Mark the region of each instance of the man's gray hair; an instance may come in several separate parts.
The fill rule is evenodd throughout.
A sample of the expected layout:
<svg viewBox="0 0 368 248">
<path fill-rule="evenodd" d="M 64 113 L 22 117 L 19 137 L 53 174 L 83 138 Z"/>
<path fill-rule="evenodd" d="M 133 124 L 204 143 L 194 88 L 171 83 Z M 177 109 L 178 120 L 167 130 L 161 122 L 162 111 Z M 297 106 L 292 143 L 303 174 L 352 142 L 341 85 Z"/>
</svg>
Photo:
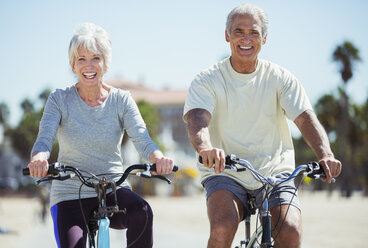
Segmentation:
<svg viewBox="0 0 368 248">
<path fill-rule="evenodd" d="M 226 29 L 229 35 L 230 35 L 231 30 L 231 26 L 234 16 L 237 15 L 249 14 L 260 19 L 262 23 L 262 38 L 263 36 L 264 38 L 268 31 L 268 23 L 269 25 L 268 17 L 265 11 L 259 7 L 251 4 L 243 4 L 236 7 L 228 14 L 228 15 L 226 23 Z"/>
<path fill-rule="evenodd" d="M 112 53 L 111 42 L 108 33 L 101 27 L 92 23 L 84 23 L 79 26 L 70 42 L 69 49 L 69 64 L 73 67 L 75 60 L 78 55 L 78 48 L 82 46 L 86 48 L 90 51 L 96 54 L 101 54 L 104 60 L 104 63 L 107 68 L 109 68 Z"/>
</svg>

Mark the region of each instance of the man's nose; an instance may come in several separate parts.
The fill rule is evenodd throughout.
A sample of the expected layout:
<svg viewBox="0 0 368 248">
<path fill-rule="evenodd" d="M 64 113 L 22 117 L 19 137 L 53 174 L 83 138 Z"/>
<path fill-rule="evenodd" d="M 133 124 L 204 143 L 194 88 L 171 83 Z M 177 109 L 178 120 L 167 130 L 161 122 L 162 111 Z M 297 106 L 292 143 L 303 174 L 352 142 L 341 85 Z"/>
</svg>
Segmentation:
<svg viewBox="0 0 368 248">
<path fill-rule="evenodd" d="M 242 38 L 242 39 L 244 42 L 248 42 L 248 44 L 251 40 L 251 38 L 249 34 L 244 34 Z"/>
</svg>

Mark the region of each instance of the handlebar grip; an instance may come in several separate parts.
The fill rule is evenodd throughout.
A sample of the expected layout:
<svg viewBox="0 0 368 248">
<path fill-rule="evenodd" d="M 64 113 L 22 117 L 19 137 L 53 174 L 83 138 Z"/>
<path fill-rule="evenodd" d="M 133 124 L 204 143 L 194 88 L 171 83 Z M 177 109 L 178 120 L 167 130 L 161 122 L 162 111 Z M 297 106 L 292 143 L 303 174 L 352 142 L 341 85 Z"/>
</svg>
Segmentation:
<svg viewBox="0 0 368 248">
<path fill-rule="evenodd" d="M 150 168 L 150 171 L 156 171 L 156 164 L 152 164 Z M 176 165 L 174 165 L 172 171 L 173 172 L 174 172 L 178 171 L 179 167 Z"/>
<path fill-rule="evenodd" d="M 231 155 L 226 155 L 225 160 L 225 164 L 229 165 L 233 165 L 234 163 L 234 161 L 232 160 L 236 159 L 235 155 L 229 154 Z M 203 160 L 201 156 L 199 156 L 198 159 L 199 163 L 203 164 Z"/>
<path fill-rule="evenodd" d="M 23 176 L 29 176 L 30 174 L 29 168 L 23 168 L 22 171 Z"/>
<path fill-rule="evenodd" d="M 202 165 L 203 161 L 201 156 L 200 155 L 198 158 L 199 163 L 201 163 Z"/>
<path fill-rule="evenodd" d="M 54 164 L 49 164 L 49 166 L 47 174 L 55 175 L 59 174 L 59 172 L 56 168 L 56 164 L 55 166 L 56 163 L 52 163 Z M 29 176 L 30 175 L 30 171 L 29 168 L 23 168 L 22 170 L 22 174 L 25 176 Z"/>
</svg>

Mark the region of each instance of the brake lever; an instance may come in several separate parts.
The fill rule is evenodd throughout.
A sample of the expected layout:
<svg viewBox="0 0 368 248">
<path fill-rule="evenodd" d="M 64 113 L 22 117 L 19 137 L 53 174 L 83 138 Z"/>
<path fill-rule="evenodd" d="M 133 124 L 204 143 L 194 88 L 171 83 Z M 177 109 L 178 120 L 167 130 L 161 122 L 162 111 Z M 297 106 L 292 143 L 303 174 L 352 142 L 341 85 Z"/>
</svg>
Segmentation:
<svg viewBox="0 0 368 248">
<path fill-rule="evenodd" d="M 172 183 L 170 179 L 166 178 L 165 176 L 159 175 L 153 175 L 150 177 L 155 178 L 157 178 L 165 181 L 169 184 L 171 184 Z"/>
<path fill-rule="evenodd" d="M 137 176 L 140 176 L 146 178 L 157 178 L 165 181 L 169 184 L 171 184 L 172 183 L 170 179 L 166 178 L 165 176 L 159 175 L 152 175 L 149 171 L 145 171 L 143 172 L 137 173 Z"/>
<path fill-rule="evenodd" d="M 317 174 L 313 175 L 313 176 L 314 177 L 310 176 L 311 177 L 314 179 L 319 180 L 317 179 L 324 180 L 326 179 L 326 176 L 323 174 Z M 336 179 L 334 178 L 332 178 L 331 183 L 335 183 L 336 181 Z"/>
<path fill-rule="evenodd" d="M 62 174 L 64 175 L 60 174 L 55 176 L 50 176 L 44 177 L 36 181 L 37 185 L 41 183 L 42 182 L 50 181 L 55 180 L 63 181 L 71 178 L 75 176 L 75 174 L 73 173 L 69 174 Z"/>
<path fill-rule="evenodd" d="M 308 164 L 307 176 L 313 179 L 326 179 L 326 174 L 325 176 L 324 171 L 322 167 L 316 162 L 312 162 Z M 334 183 L 336 182 L 336 179 L 334 178 L 332 178 L 331 182 Z"/>
<path fill-rule="evenodd" d="M 246 168 L 244 167 L 238 167 L 234 165 L 229 164 L 225 164 L 225 169 L 228 169 L 238 172 L 246 171 Z"/>
</svg>

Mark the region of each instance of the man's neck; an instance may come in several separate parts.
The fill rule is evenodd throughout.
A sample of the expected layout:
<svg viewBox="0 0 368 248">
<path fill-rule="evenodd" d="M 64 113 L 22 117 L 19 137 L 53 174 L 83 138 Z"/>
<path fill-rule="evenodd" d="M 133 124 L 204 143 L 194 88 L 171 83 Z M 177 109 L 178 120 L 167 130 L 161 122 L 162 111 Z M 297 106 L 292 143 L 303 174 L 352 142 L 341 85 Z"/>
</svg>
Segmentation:
<svg viewBox="0 0 368 248">
<path fill-rule="evenodd" d="M 258 57 L 256 60 L 249 62 L 243 62 L 236 61 L 231 57 L 230 56 L 230 61 L 233 68 L 236 72 L 244 74 L 249 74 L 255 71 L 257 67 L 258 61 Z"/>
</svg>

